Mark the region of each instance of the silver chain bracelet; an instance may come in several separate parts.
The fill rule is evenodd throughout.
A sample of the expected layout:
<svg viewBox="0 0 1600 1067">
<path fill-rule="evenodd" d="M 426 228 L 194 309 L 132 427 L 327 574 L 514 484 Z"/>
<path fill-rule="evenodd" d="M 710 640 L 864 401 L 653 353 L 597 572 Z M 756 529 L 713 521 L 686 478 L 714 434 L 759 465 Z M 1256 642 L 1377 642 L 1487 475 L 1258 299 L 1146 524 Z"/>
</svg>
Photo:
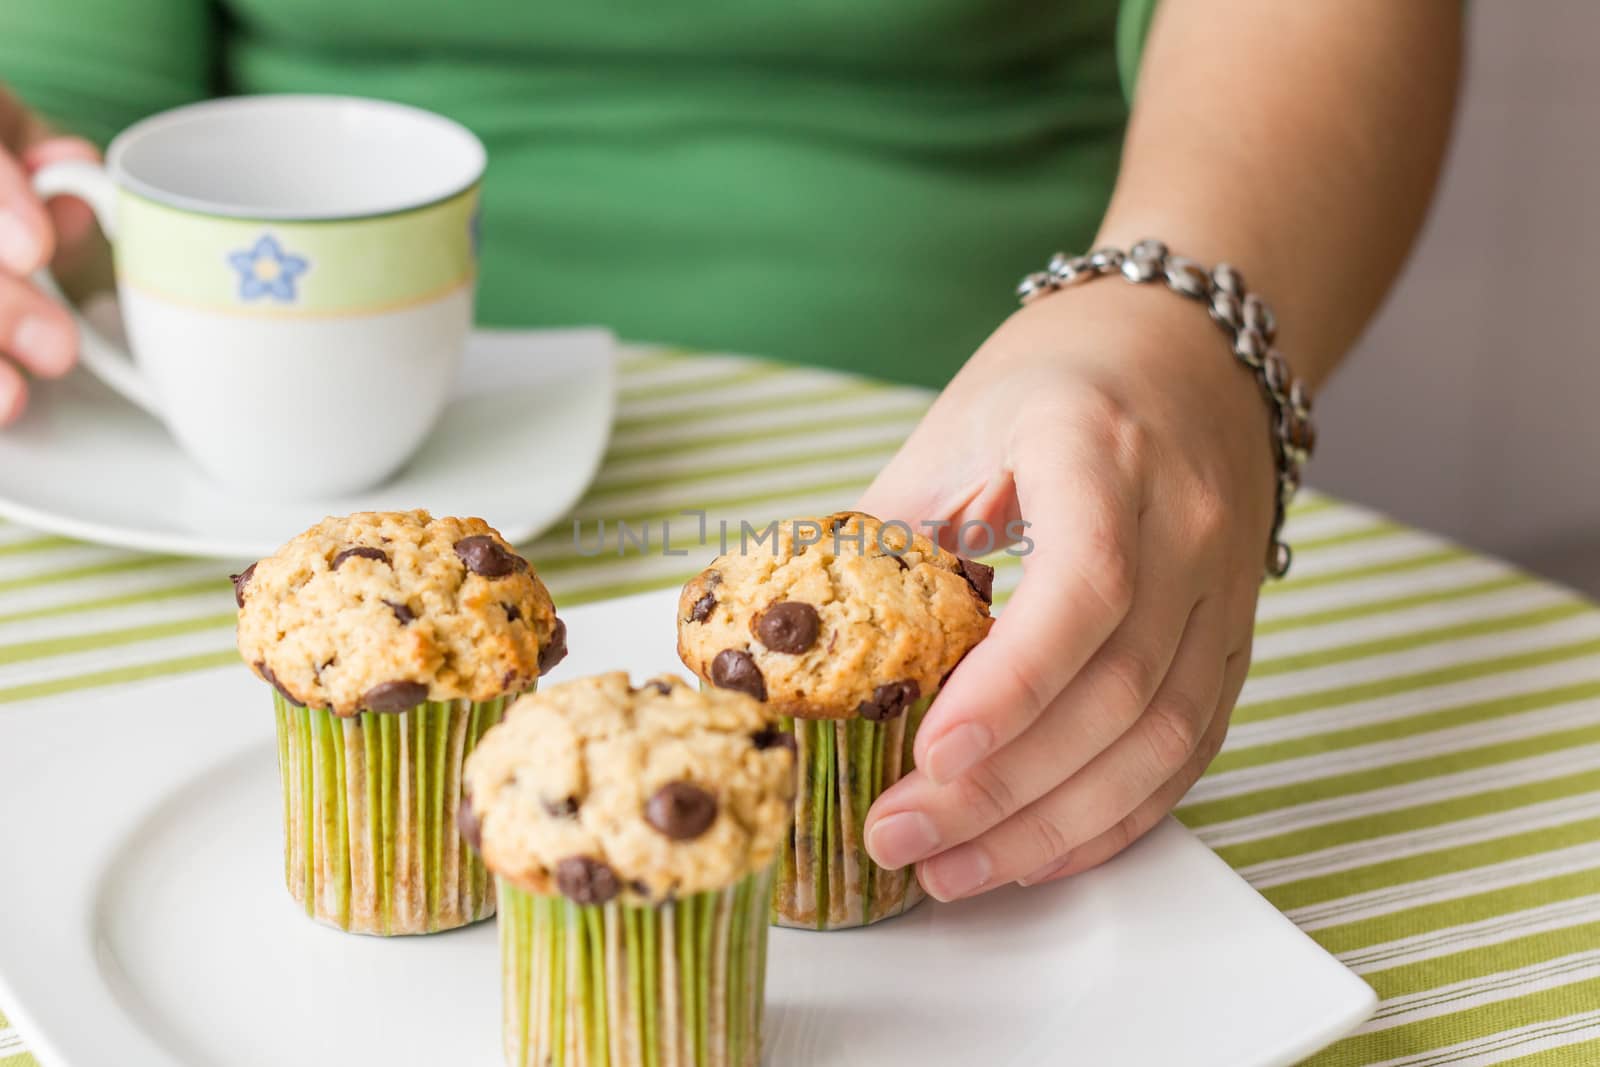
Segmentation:
<svg viewBox="0 0 1600 1067">
<path fill-rule="evenodd" d="M 1017 295 L 1023 304 L 1096 277 L 1118 273 L 1134 284 L 1164 281 L 1171 291 L 1206 304 L 1212 319 L 1226 331 L 1233 354 L 1256 378 L 1269 406 L 1277 483 L 1274 517 L 1265 564 L 1266 576 L 1280 579 L 1289 569 L 1293 553 L 1281 536 L 1287 510 L 1300 486 L 1302 470 L 1315 447 L 1315 429 L 1311 414 L 1311 397 L 1301 381 L 1294 377 L 1286 360 L 1274 346 L 1277 321 L 1262 298 L 1247 291 L 1239 271 L 1224 263 L 1209 271 L 1194 260 L 1170 254 L 1164 242 L 1145 238 L 1127 251 L 1105 247 L 1083 256 L 1053 255 L 1046 270 L 1027 275 L 1018 286 Z"/>
</svg>

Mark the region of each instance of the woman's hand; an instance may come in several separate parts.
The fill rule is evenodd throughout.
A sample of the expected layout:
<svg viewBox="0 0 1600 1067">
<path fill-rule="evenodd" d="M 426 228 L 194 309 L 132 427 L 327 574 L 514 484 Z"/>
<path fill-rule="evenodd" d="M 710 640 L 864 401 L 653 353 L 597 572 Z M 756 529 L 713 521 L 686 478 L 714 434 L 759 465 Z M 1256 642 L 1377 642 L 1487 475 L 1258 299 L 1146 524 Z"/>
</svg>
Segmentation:
<svg viewBox="0 0 1600 1067">
<path fill-rule="evenodd" d="M 0 426 L 20 416 L 27 400 L 27 383 L 23 371 L 49 378 L 67 373 L 76 359 L 77 337 L 70 315 L 26 280 L 33 271 L 59 257 L 68 259 L 80 252 L 93 230 L 92 213 L 83 202 L 62 198 L 43 205 L 31 189 L 30 176 L 43 166 L 65 160 L 97 160 L 99 152 L 86 140 L 58 136 L 0 86 Z"/>
<path fill-rule="evenodd" d="M 1233 362 L 1224 338 L 1201 307 L 1166 291 L 1107 278 L 1042 299 L 1015 314 L 974 355 L 863 498 L 861 509 L 888 519 L 981 521 L 998 533 L 1020 518 L 1034 547 L 1022 560 L 1024 576 L 989 637 L 966 658 L 939 694 L 915 739 L 916 770 L 884 794 L 869 813 L 866 843 L 875 860 L 891 869 L 916 862 L 923 887 L 939 899 L 959 899 L 1011 881 L 1032 884 L 1095 866 L 1140 837 L 1176 804 L 1218 751 L 1248 667 L 1255 606 L 1272 520 L 1274 472 L 1266 406 L 1251 375 Z M 975 527 L 962 545 L 946 537 L 945 548 L 989 550 Z"/>
</svg>

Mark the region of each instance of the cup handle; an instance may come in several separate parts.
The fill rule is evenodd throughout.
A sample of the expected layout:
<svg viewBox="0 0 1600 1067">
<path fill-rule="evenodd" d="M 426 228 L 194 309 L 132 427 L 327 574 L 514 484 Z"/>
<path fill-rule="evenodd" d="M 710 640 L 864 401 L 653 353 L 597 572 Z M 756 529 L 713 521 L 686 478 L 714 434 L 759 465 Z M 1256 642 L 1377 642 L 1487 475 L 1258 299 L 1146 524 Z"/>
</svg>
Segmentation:
<svg viewBox="0 0 1600 1067">
<path fill-rule="evenodd" d="M 79 336 L 79 354 L 82 364 L 105 384 L 139 407 L 160 419 L 161 413 L 150 384 L 139 372 L 129 353 L 100 334 L 71 303 L 45 267 L 34 274 L 33 281 L 44 291 L 60 302 L 74 318 Z M 76 161 L 48 165 L 33 176 L 32 183 L 35 193 L 44 201 L 63 194 L 79 197 L 91 207 L 108 239 L 115 241 L 116 188 L 106 170 L 99 165 Z"/>
</svg>

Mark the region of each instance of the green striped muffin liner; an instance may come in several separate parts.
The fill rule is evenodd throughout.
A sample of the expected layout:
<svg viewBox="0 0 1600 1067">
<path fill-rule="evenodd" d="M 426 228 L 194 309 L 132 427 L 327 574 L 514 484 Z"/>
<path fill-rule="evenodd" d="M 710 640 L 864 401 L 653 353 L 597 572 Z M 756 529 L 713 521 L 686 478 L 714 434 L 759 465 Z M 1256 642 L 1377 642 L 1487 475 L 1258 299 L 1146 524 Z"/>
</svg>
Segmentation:
<svg viewBox="0 0 1600 1067">
<path fill-rule="evenodd" d="M 789 842 L 780 857 L 772 904 L 772 921 L 780 926 L 824 930 L 863 926 L 904 913 L 925 897 L 911 867 L 889 872 L 875 864 L 865 851 L 863 828 L 868 810 L 877 797 L 913 767 L 913 738 L 935 694 L 917 700 L 904 714 L 885 721 L 782 718 L 782 726 L 797 739 L 798 792 Z"/>
<path fill-rule="evenodd" d="M 347 931 L 379 935 L 423 934 L 457 927 L 489 917 L 496 908 L 492 881 L 477 854 L 462 841 L 457 826 L 463 762 L 487 730 L 499 721 L 509 700 L 426 702 L 400 714 L 365 712 L 343 719 L 326 710 L 294 706 L 274 693 L 285 828 L 285 877 L 290 893 L 310 917 Z"/>
<path fill-rule="evenodd" d="M 510 1067 L 756 1067 L 760 1061 L 768 930 L 767 915 L 772 876 L 770 867 L 720 891 L 696 894 L 656 906 L 636 906 L 615 900 L 602 905 L 578 905 L 563 897 L 527 893 L 501 878 L 499 928 L 502 949 L 504 1050 Z"/>
</svg>

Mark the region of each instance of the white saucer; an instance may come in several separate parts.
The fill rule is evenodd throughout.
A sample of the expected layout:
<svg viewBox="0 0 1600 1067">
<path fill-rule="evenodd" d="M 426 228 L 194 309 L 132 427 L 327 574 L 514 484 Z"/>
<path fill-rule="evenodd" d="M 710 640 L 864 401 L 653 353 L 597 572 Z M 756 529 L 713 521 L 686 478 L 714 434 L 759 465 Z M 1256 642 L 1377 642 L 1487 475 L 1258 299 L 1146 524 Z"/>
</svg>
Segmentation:
<svg viewBox="0 0 1600 1067">
<path fill-rule="evenodd" d="M 311 923 L 284 890 L 277 753 L 265 688 L 242 666 L 0 707 L 0 797 L 17 800 L 0 820 L 0 856 L 16 862 L 0 880 L 0 1003 L 41 1061 L 59 1067 L 278 1067 L 282 1065 L 499 1065 L 499 959 L 494 923 L 436 936 L 384 939 L 348 935 Z M 865 930 L 825 933 L 778 929 L 771 934 L 766 1056 L 767 1067 L 1049 1067 L 1064 1063 L 1129 1067 L 1284 1067 L 1355 1028 L 1375 1007 L 1374 991 L 1308 938 L 1179 824 L 1170 819 L 1132 848 L 1096 871 L 1030 890 L 1007 888 L 956 905 L 925 904 L 906 916 Z M 674 653 L 675 590 L 565 609 L 572 652 L 551 680 L 627 668 L 637 678 L 681 669 Z"/>
<path fill-rule="evenodd" d="M 268 554 L 292 535 L 331 513 L 424 507 L 438 514 L 482 516 L 516 544 L 532 539 L 573 506 L 593 479 L 608 442 L 614 415 L 616 342 L 608 331 L 591 329 L 555 331 L 477 331 L 466 354 L 456 396 L 422 450 L 394 479 L 376 489 L 343 497 L 289 504 L 255 499 L 212 482 L 189 461 L 160 424 L 79 370 L 60 382 L 36 381 L 31 407 L 19 423 L 0 432 L 0 515 L 32 527 L 79 539 L 156 552 L 246 560 Z M 315 427 L 296 425 L 293 412 L 285 412 L 283 433 L 315 433 Z"/>
</svg>

